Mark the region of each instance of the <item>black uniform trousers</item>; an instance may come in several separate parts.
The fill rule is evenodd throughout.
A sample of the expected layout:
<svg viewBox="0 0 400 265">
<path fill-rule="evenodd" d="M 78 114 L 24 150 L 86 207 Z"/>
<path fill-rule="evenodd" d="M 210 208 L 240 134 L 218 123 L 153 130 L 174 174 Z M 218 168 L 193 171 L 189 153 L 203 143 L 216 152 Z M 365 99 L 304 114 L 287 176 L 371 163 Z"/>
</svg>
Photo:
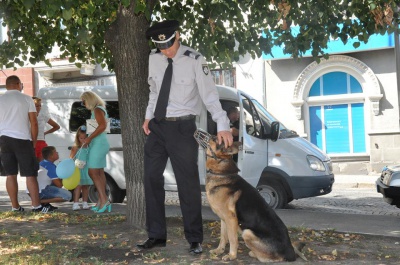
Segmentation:
<svg viewBox="0 0 400 265">
<path fill-rule="evenodd" d="M 144 169 L 144 180 L 146 207 L 146 225 L 149 238 L 167 239 L 167 235 L 165 211 L 165 201 L 164 178 L 163 174 L 169 157 L 170 158 L 177 184 L 180 203 L 183 218 L 185 238 L 189 243 L 196 242 L 202 243 L 203 238 L 201 193 L 198 166 L 198 145 L 194 137 L 194 133 L 196 129 L 195 119 L 178 121 L 169 121 L 163 120 L 158 122 L 153 119 L 149 123 L 149 128 L 151 132 L 148 136 L 145 144 Z"/>
</svg>

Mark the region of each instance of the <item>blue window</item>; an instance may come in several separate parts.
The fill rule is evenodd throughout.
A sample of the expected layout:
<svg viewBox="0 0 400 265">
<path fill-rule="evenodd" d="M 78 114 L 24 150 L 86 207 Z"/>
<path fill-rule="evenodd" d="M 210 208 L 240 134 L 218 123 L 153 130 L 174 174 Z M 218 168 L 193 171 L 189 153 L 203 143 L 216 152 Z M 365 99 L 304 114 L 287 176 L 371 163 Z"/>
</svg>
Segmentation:
<svg viewBox="0 0 400 265">
<path fill-rule="evenodd" d="M 324 96 L 345 94 L 362 93 L 362 88 L 359 82 L 352 76 L 346 73 L 342 72 L 332 72 L 324 75 L 315 81 L 311 87 L 309 94 L 309 97 L 316 96 Z"/>
<path fill-rule="evenodd" d="M 322 98 L 319 105 L 309 107 L 310 135 L 310 141 L 328 154 L 366 153 L 364 115 L 364 104 L 359 102 L 339 104 L 331 104 Z M 358 93 L 363 93 L 360 83 L 355 78 L 344 72 L 332 72 L 324 75 L 317 79 L 310 88 L 309 97 L 318 96 L 344 95 Z"/>
</svg>

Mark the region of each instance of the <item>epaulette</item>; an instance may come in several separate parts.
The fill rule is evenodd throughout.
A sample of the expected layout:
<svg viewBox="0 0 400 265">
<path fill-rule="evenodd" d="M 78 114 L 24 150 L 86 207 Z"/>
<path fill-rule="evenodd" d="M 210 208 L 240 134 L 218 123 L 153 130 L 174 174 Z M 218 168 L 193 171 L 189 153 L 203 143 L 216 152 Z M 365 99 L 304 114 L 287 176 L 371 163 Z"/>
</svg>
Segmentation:
<svg viewBox="0 0 400 265">
<path fill-rule="evenodd" d="M 150 51 L 150 55 L 156 54 L 157 53 L 158 53 L 162 52 L 158 49 L 153 49 Z"/>
<path fill-rule="evenodd" d="M 186 50 L 184 53 L 184 55 L 197 60 L 200 56 L 200 54 L 194 52 L 189 50 Z"/>
</svg>

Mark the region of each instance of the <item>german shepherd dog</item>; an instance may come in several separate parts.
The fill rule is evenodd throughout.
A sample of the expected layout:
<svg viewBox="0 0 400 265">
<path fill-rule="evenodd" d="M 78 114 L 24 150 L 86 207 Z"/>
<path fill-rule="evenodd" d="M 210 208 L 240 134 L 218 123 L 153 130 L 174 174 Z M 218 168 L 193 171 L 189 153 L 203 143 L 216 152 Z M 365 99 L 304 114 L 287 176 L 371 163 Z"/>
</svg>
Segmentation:
<svg viewBox="0 0 400 265">
<path fill-rule="evenodd" d="M 221 258 L 225 261 L 233 260 L 237 258 L 238 240 L 238 232 L 241 232 L 243 238 L 246 245 L 250 250 L 249 255 L 256 258 L 261 262 L 292 261 L 296 261 L 296 253 L 305 260 L 304 256 L 297 247 L 292 246 L 287 228 L 275 212 L 266 202 L 255 188 L 238 175 L 239 170 L 232 158 L 232 154 L 237 154 L 239 150 L 240 142 L 234 142 L 232 146 L 225 148 L 223 143 L 219 146 L 216 136 L 213 136 L 199 129 L 195 133 L 195 138 L 200 145 L 206 150 L 207 161 L 206 190 L 207 198 L 214 213 L 218 215 L 221 220 L 221 234 L 219 246 L 210 253 L 218 255 L 224 253 L 226 244 L 230 244 L 229 253 Z"/>
</svg>

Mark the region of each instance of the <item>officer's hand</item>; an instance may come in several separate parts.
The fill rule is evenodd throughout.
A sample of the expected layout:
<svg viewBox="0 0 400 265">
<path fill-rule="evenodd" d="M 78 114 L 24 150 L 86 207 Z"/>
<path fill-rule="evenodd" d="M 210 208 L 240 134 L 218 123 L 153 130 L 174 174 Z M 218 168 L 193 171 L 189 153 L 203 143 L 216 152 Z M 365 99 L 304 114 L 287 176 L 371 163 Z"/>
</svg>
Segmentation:
<svg viewBox="0 0 400 265">
<path fill-rule="evenodd" d="M 146 119 L 143 124 L 142 127 L 144 131 L 145 134 L 148 135 L 149 135 L 151 131 L 149 130 L 148 126 L 150 119 Z"/>
<path fill-rule="evenodd" d="M 233 141 L 233 137 L 231 132 L 229 131 L 219 131 L 217 134 L 218 139 L 218 143 L 221 144 L 223 139 L 223 141 L 226 148 L 232 145 Z"/>
</svg>

